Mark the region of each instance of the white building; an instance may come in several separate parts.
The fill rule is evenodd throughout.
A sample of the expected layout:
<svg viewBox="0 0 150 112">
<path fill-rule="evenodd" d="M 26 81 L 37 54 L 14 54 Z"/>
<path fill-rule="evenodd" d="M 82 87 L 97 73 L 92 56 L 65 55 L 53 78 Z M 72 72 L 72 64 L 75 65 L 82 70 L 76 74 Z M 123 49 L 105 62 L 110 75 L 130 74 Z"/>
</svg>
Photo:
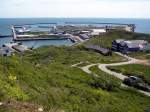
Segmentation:
<svg viewBox="0 0 150 112">
<path fill-rule="evenodd" d="M 92 29 L 92 33 L 91 34 L 92 36 L 96 36 L 106 33 L 106 29 Z"/>
</svg>

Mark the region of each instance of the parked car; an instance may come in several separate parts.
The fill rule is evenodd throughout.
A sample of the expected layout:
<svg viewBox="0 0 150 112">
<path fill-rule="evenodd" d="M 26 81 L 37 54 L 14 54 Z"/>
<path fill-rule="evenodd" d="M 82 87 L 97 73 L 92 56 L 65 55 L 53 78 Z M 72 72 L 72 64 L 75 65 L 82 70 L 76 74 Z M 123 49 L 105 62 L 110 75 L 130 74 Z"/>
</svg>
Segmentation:
<svg viewBox="0 0 150 112">
<path fill-rule="evenodd" d="M 123 83 L 129 86 L 135 87 L 135 88 L 147 91 L 150 91 L 150 86 L 146 83 L 144 83 L 142 79 L 134 76 L 131 76 L 129 77 L 125 79 L 124 79 Z"/>
</svg>

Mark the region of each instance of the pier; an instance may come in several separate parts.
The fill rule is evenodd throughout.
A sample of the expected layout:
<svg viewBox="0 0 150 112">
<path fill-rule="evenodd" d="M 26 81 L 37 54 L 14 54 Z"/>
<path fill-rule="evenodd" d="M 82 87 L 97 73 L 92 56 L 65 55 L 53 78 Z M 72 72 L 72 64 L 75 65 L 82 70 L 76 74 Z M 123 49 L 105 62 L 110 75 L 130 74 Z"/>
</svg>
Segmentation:
<svg viewBox="0 0 150 112">
<path fill-rule="evenodd" d="M 15 32 L 15 27 L 13 26 L 11 27 L 13 35 L 13 40 L 16 40 L 17 39 L 16 30 Z"/>
</svg>

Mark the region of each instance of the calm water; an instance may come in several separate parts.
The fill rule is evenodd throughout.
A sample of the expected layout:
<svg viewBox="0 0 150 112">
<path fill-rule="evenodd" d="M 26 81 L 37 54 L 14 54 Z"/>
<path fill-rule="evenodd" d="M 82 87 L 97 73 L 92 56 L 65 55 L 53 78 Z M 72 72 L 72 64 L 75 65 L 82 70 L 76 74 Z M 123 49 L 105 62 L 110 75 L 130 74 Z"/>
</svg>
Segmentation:
<svg viewBox="0 0 150 112">
<path fill-rule="evenodd" d="M 11 28 L 10 30 L 11 25 L 18 25 L 29 24 L 46 23 L 62 23 L 66 22 L 77 23 L 86 23 L 90 24 L 97 23 L 124 23 L 129 24 L 127 23 L 135 24 L 136 26 L 136 30 L 134 31 L 144 33 L 149 33 L 150 35 L 150 19 L 107 19 L 103 18 L 96 19 L 84 18 L 35 18 L 25 19 L 21 18 L 23 19 L 0 19 L 0 34 L 6 35 L 10 35 L 11 33 Z M 51 40 L 47 41 L 47 40 L 44 41 L 42 40 L 38 41 L 26 41 L 22 43 L 29 46 L 31 46 L 35 45 L 37 47 L 44 45 L 69 45 L 74 44 L 71 41 L 67 40 Z M 0 46 L 5 43 L 10 42 L 12 38 L 0 38 Z"/>
<path fill-rule="evenodd" d="M 42 40 L 28 41 L 22 41 L 23 44 L 29 47 L 32 47 L 37 48 L 44 45 L 56 45 L 57 46 L 64 45 L 69 46 L 74 44 L 70 41 L 71 40 L 65 39 L 63 40 Z"/>
<path fill-rule="evenodd" d="M 69 46 L 73 45 L 73 42 L 69 41 L 71 40 L 65 39 L 63 40 L 37 40 L 33 41 L 35 40 L 31 41 L 18 41 L 23 43 L 21 44 L 28 46 L 28 47 L 32 47 L 37 48 L 44 45 L 54 45 L 58 46 L 63 45 Z M 7 37 L 9 38 L 0 38 L 0 45 L 1 47 L 4 43 L 8 43 L 12 41 L 12 37 Z"/>
</svg>

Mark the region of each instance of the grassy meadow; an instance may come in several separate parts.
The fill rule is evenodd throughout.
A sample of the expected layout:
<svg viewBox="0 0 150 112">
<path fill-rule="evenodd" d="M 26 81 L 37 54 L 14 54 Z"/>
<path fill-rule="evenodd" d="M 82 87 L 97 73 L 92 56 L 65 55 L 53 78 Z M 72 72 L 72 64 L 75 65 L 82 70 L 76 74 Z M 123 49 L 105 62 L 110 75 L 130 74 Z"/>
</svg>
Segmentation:
<svg viewBox="0 0 150 112">
<path fill-rule="evenodd" d="M 145 96 L 132 90 L 120 87 L 121 81 L 105 73 L 98 71 L 96 67 L 91 69 L 98 74 L 99 74 L 100 78 L 95 78 L 85 73 L 78 68 L 71 67 L 71 65 L 81 62 L 98 63 L 112 63 L 117 62 L 124 61 L 124 58 L 114 54 L 111 56 L 104 56 L 98 53 L 91 51 L 87 51 L 82 48 L 82 46 L 74 46 L 70 47 L 62 46 L 58 47 L 52 46 L 46 46 L 36 49 L 31 52 L 26 52 L 23 56 L 23 60 L 21 60 L 20 55 L 16 54 L 10 57 L 0 57 L 0 102 L 10 102 L 11 105 L 0 106 L 0 112 L 28 112 L 34 111 L 34 109 L 30 109 L 27 111 L 28 107 L 33 107 L 33 105 L 38 105 L 43 107 L 45 112 L 144 112 L 148 111 L 150 107 L 150 97 Z M 28 106 L 24 110 L 20 109 L 25 102 Z M 145 77 L 146 80 L 149 81 L 149 76 Z M 148 68 L 145 72 L 149 73 Z M 13 102 L 18 102 L 18 106 L 16 103 Z"/>
</svg>

